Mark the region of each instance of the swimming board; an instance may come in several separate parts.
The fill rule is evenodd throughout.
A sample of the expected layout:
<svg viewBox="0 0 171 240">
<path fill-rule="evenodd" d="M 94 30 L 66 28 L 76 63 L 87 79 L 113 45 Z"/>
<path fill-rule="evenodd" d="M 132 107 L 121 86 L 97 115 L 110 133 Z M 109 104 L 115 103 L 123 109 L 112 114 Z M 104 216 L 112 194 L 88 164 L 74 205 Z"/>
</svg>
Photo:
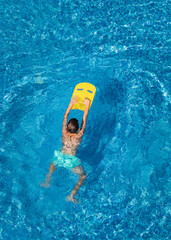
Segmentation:
<svg viewBox="0 0 171 240">
<path fill-rule="evenodd" d="M 78 100 L 76 101 L 80 102 L 73 105 L 72 109 L 78 109 L 84 111 L 85 111 L 85 105 L 84 103 L 80 103 L 81 102 L 79 101 L 84 102 L 85 98 L 88 98 L 90 101 L 90 105 L 89 110 L 91 106 L 96 92 L 96 90 L 95 86 L 89 83 L 84 82 L 82 83 L 77 84 L 75 88 L 73 93 L 72 98 L 76 96 L 78 96 Z"/>
</svg>

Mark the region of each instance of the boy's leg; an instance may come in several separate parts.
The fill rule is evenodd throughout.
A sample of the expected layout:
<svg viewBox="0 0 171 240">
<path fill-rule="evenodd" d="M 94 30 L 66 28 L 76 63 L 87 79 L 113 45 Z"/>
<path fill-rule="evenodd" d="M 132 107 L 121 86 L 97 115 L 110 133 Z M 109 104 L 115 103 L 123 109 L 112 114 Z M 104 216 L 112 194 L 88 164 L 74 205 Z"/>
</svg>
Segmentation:
<svg viewBox="0 0 171 240">
<path fill-rule="evenodd" d="M 55 165 L 54 166 L 52 162 L 51 165 L 50 165 L 48 174 L 46 176 L 46 181 L 41 184 L 42 187 L 44 187 L 48 188 L 50 186 L 50 182 L 52 178 L 51 177 L 52 173 L 56 171 L 56 169 L 57 169 Z"/>
<path fill-rule="evenodd" d="M 72 172 L 79 175 L 79 179 L 77 183 L 73 189 L 71 193 L 67 198 L 68 201 L 71 201 L 75 203 L 79 203 L 78 202 L 75 198 L 76 195 L 79 189 L 83 183 L 86 177 L 86 173 L 81 165 L 80 165 L 76 167 L 71 169 Z"/>
</svg>

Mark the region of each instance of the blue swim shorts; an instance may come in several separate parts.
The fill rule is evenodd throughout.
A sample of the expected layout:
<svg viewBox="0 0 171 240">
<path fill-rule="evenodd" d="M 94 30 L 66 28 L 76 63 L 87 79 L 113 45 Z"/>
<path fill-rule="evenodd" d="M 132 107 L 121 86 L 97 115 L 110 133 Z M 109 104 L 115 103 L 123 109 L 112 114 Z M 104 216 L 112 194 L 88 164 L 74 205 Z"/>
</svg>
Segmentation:
<svg viewBox="0 0 171 240">
<path fill-rule="evenodd" d="M 66 168 L 68 169 L 72 169 L 72 168 L 76 167 L 81 164 L 81 162 L 79 158 L 75 156 L 67 154 L 64 154 L 63 151 L 55 151 L 54 154 L 53 165 Z"/>
</svg>

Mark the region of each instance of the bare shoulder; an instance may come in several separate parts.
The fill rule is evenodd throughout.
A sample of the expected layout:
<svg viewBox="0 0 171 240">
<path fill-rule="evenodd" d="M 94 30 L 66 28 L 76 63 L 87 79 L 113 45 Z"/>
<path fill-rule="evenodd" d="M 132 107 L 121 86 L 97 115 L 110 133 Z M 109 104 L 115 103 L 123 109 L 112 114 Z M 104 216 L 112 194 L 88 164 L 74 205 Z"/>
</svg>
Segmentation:
<svg viewBox="0 0 171 240">
<path fill-rule="evenodd" d="M 68 133 L 67 135 L 67 131 L 62 131 L 62 137 L 67 137 Z"/>
<path fill-rule="evenodd" d="M 78 138 L 78 134 L 73 134 L 66 131 L 67 132 L 63 132 L 62 137 L 67 138 L 77 139 Z"/>
<path fill-rule="evenodd" d="M 72 134 L 66 131 L 67 132 L 63 132 L 62 135 L 62 140 L 65 141 L 72 141 L 70 140 L 75 141 L 81 141 L 82 135 L 83 137 L 83 133 L 84 132 L 80 131 L 76 134 Z"/>
<path fill-rule="evenodd" d="M 82 130 L 80 130 L 77 135 L 77 138 L 80 138 L 78 139 L 82 138 L 82 137 L 84 133 Z"/>
</svg>

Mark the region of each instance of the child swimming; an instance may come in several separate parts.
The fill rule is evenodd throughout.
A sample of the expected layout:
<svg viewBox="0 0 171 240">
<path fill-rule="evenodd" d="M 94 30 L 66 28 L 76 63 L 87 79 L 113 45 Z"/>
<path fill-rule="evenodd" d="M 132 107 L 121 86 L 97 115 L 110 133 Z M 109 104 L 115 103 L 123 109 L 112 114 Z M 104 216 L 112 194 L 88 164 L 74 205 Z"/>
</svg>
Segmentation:
<svg viewBox="0 0 171 240">
<path fill-rule="evenodd" d="M 64 167 L 70 170 L 74 173 L 79 175 L 79 179 L 77 183 L 71 192 L 71 194 L 67 197 L 67 201 L 71 201 L 75 203 L 79 203 L 75 197 L 79 189 L 83 183 L 86 177 L 86 173 L 82 166 L 80 161 L 78 157 L 75 156 L 85 130 L 86 126 L 87 118 L 89 110 L 90 102 L 91 101 L 87 98 L 86 97 L 84 101 L 85 107 L 81 129 L 79 129 L 79 124 L 77 119 L 73 118 L 67 123 L 69 113 L 73 105 L 77 102 L 78 98 L 77 96 L 73 98 L 72 98 L 70 103 L 65 113 L 63 121 L 62 134 L 62 140 L 63 146 L 61 150 L 59 151 L 55 151 L 54 154 L 54 159 L 49 168 L 49 172 L 46 177 L 46 181 L 40 185 L 44 187 L 49 187 L 50 186 L 51 176 L 53 172 L 57 169 L 57 166 Z"/>
</svg>

